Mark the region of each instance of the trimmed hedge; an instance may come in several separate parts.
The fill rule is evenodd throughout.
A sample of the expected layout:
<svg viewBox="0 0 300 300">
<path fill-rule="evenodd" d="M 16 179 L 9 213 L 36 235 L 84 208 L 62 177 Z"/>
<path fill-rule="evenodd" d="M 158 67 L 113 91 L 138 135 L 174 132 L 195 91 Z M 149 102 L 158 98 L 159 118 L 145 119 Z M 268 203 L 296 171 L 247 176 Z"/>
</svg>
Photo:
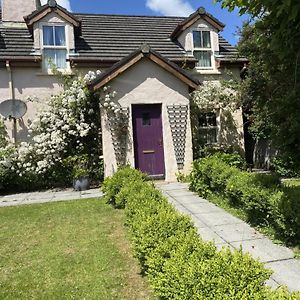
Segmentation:
<svg viewBox="0 0 300 300">
<path fill-rule="evenodd" d="M 269 278 L 271 271 L 264 269 L 263 264 L 251 258 L 248 254 L 244 254 L 240 251 L 231 252 L 226 249 L 218 251 L 213 243 L 203 241 L 199 236 L 190 218 L 178 213 L 173 206 L 169 204 L 166 198 L 155 188 L 151 182 L 146 182 L 144 176 L 139 172 L 126 167 L 121 169 L 113 176 L 105 180 L 105 186 L 103 190 L 107 201 L 117 207 L 125 206 L 126 223 L 128 227 L 135 255 L 141 264 L 143 272 L 147 275 L 151 286 L 159 299 L 223 299 L 233 300 L 250 299 L 300 299 L 298 294 L 291 295 L 283 288 L 273 292 L 263 284 Z"/>
<path fill-rule="evenodd" d="M 232 206 L 239 208 L 245 212 L 248 220 L 252 225 L 268 226 L 273 228 L 279 237 L 283 238 L 289 243 L 299 243 L 300 239 L 300 204 L 299 199 L 282 187 L 278 176 L 272 175 L 250 173 L 239 169 L 223 159 L 221 154 L 219 154 L 194 161 L 191 177 L 190 189 L 205 197 L 209 198 L 216 194 L 220 196 Z"/>
</svg>

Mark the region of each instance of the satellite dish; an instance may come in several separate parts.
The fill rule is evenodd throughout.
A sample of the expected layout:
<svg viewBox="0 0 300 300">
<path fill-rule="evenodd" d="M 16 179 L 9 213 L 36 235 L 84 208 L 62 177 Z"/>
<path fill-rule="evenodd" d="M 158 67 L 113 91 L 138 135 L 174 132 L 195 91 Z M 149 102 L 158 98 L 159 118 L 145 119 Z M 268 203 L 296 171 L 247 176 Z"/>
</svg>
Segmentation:
<svg viewBox="0 0 300 300">
<path fill-rule="evenodd" d="M 0 103 L 0 114 L 5 118 L 10 118 L 19 119 L 23 117 L 25 115 L 27 111 L 27 107 L 26 103 L 21 100 L 15 99 L 8 99 L 10 100 L 6 100 Z"/>
</svg>

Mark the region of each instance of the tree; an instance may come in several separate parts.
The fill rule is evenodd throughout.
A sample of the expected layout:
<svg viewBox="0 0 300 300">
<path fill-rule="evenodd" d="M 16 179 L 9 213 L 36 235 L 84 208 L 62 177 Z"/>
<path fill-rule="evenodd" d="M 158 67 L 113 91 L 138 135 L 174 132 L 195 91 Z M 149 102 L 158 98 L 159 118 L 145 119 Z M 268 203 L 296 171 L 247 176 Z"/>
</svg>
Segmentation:
<svg viewBox="0 0 300 300">
<path fill-rule="evenodd" d="M 248 75 L 242 84 L 242 90 L 244 105 L 251 112 L 252 130 L 257 137 L 269 137 L 278 149 L 281 156 L 287 161 L 292 162 L 293 167 L 300 168 L 300 143 L 300 118 L 299 114 L 300 104 L 300 81 L 300 4 L 298 0 L 281 1 L 277 0 L 223 0 L 217 0 L 231 10 L 238 6 L 240 13 L 249 13 L 253 18 L 251 24 L 246 24 L 241 31 L 241 39 L 239 45 L 239 51 L 249 59 L 249 66 Z"/>
</svg>

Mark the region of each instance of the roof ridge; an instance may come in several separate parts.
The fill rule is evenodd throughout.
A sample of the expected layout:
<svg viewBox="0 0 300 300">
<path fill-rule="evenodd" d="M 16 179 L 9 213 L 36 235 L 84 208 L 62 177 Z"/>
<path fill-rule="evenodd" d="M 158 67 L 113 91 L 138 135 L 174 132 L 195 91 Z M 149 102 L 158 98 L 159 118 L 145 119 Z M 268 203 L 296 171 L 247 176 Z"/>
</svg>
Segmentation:
<svg viewBox="0 0 300 300">
<path fill-rule="evenodd" d="M 175 16 L 165 16 L 147 15 L 135 15 L 117 14 L 109 14 L 88 13 L 84 13 L 72 12 L 72 14 L 80 16 L 86 15 L 87 16 L 107 16 L 112 17 L 110 16 L 123 17 L 145 17 L 154 18 L 171 19 L 182 19 L 182 20 L 186 18 L 187 17 Z"/>
</svg>

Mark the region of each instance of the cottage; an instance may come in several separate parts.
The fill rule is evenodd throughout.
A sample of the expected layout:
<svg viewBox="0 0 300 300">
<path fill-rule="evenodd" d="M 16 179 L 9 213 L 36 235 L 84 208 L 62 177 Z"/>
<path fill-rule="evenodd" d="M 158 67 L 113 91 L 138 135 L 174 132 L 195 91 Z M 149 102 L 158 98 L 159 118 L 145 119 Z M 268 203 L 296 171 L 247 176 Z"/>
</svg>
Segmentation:
<svg viewBox="0 0 300 300">
<path fill-rule="evenodd" d="M 24 101 L 29 97 L 38 97 L 39 103 L 27 102 L 28 110 L 24 117 L 15 124 L 7 123 L 11 131 L 11 136 L 20 141 L 27 137 L 27 125 L 34 116 L 37 110 L 49 96 L 62 90 L 58 78 L 52 71 L 51 60 L 60 71 L 71 75 L 75 69 L 81 73 L 98 69 L 103 72 L 91 83 L 90 88 L 96 91 L 108 84 L 117 94 L 115 99 L 128 117 L 127 131 L 124 135 L 124 145 L 120 145 L 120 139 L 116 139 L 106 112 L 101 110 L 102 120 L 103 152 L 106 176 L 112 174 L 116 169 L 120 158 L 156 178 L 163 178 L 169 181 L 174 180 L 177 172 L 189 172 L 193 158 L 190 107 L 190 92 L 201 87 L 202 83 L 206 81 L 218 82 L 228 77 L 228 69 L 237 79 L 246 59 L 238 57 L 237 50 L 221 37 L 220 33 L 225 25 L 201 8 L 187 18 L 173 17 L 132 16 L 72 13 L 58 5 L 55 0 L 50 0 L 42 7 L 39 0 L 2 0 L 2 14 L 0 20 L 0 102 L 10 99 L 20 99 Z M 230 131 L 223 122 L 222 112 L 214 113 L 204 113 L 199 116 L 204 143 L 227 143 L 243 151 L 243 126 L 241 110 L 237 110 L 233 115 L 235 126 L 235 135 Z"/>
</svg>

